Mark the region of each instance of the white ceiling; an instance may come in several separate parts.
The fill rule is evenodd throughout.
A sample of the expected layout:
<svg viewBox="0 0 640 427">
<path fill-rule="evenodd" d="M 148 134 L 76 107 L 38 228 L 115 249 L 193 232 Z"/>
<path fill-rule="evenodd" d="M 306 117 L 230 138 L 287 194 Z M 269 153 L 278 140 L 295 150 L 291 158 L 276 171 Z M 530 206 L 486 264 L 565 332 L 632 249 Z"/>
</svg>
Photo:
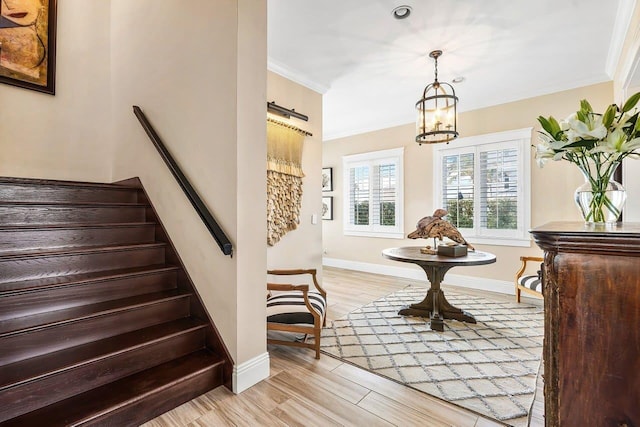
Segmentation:
<svg viewBox="0 0 640 427">
<path fill-rule="evenodd" d="M 616 66 L 635 0 L 302 0 L 268 0 L 268 47 L 269 69 L 324 94 L 323 101 L 323 132 L 325 140 L 413 122 L 415 118 L 414 106 L 426 85 L 433 81 L 434 63 L 427 53 L 436 49 L 445 51 L 438 64 L 440 81 L 452 83 L 460 99 L 459 111 L 466 111 L 609 80 Z M 395 20 L 390 13 L 395 6 L 408 4 L 414 9 L 407 20 Z M 454 85 L 451 79 L 462 75 L 465 81 Z"/>
</svg>

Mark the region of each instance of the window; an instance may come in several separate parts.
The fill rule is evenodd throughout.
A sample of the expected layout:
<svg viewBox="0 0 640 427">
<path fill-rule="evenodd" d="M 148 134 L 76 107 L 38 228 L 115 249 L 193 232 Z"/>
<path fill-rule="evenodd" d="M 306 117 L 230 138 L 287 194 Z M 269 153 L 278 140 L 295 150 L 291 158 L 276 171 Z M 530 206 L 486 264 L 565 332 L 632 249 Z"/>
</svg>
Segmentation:
<svg viewBox="0 0 640 427">
<path fill-rule="evenodd" d="M 344 186 L 345 201 L 344 206 L 344 234 L 348 235 L 393 238 L 403 238 L 402 211 L 403 203 L 402 199 L 403 191 L 403 148 L 393 149 L 347 156 L 343 156 Z"/>
<path fill-rule="evenodd" d="M 471 243 L 478 243 L 519 246 L 530 246 L 530 239 L 527 232 L 530 226 L 530 150 L 531 128 L 458 139 L 450 145 L 434 145 L 434 203 L 436 207 L 442 207 L 449 212 L 447 219 L 453 223 Z"/>
</svg>

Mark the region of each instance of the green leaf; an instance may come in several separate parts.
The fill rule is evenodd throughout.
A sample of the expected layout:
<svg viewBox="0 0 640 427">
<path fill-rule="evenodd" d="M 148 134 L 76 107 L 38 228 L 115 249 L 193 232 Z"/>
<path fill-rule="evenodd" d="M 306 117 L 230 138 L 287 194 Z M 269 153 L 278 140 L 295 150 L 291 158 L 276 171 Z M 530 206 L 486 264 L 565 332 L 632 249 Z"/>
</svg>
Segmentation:
<svg viewBox="0 0 640 427">
<path fill-rule="evenodd" d="M 581 111 L 585 113 L 589 113 L 593 112 L 593 110 L 589 102 L 588 101 L 583 99 L 583 100 L 580 101 L 581 109 Z"/>
<path fill-rule="evenodd" d="M 623 113 L 629 111 L 636 106 L 636 105 L 640 99 L 640 92 L 637 93 L 629 97 L 622 107 L 622 111 Z"/>
<path fill-rule="evenodd" d="M 640 125 L 639 114 L 637 113 L 628 121 L 634 121 L 634 126 L 630 135 L 632 136 L 636 134 L 640 131 Z"/>
<path fill-rule="evenodd" d="M 597 144 L 598 140 L 588 140 L 582 139 L 569 144 L 568 144 L 563 147 L 564 149 L 568 148 L 572 148 L 583 147 L 589 150 L 593 148 Z"/>
<path fill-rule="evenodd" d="M 549 120 L 542 116 L 539 116 L 537 120 L 541 125 L 544 130 L 550 135 L 553 136 L 553 129 Z"/>
<path fill-rule="evenodd" d="M 617 110 L 617 105 L 613 104 L 608 107 L 603 116 L 603 125 L 607 128 L 609 128 L 613 121 Z"/>
<path fill-rule="evenodd" d="M 554 117 L 550 116 L 549 118 L 549 122 L 551 126 L 553 134 L 552 132 L 552 136 L 557 137 L 560 132 L 561 134 L 561 129 L 559 124 L 557 120 Z"/>
</svg>

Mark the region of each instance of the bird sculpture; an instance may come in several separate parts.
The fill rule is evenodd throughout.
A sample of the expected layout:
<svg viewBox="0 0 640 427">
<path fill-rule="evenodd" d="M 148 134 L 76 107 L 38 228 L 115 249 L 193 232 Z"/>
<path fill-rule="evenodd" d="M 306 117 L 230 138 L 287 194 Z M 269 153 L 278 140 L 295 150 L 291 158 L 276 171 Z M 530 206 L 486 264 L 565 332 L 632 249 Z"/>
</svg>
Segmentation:
<svg viewBox="0 0 640 427">
<path fill-rule="evenodd" d="M 476 249 L 465 240 L 461 234 L 453 224 L 443 219 L 448 213 L 445 209 L 436 209 L 432 216 L 424 217 L 418 221 L 415 231 L 409 233 L 407 237 L 411 239 L 424 238 L 433 238 L 435 247 L 435 239 L 443 240 L 444 236 L 457 243 L 466 245 L 468 249 L 473 251 Z"/>
</svg>

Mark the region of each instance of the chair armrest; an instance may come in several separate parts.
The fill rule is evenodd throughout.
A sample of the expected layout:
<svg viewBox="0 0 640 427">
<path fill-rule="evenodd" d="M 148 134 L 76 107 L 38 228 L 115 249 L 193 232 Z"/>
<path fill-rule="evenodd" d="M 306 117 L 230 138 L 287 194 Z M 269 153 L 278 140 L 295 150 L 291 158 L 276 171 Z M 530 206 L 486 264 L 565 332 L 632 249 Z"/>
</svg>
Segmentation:
<svg viewBox="0 0 640 427">
<path fill-rule="evenodd" d="M 539 257 L 522 256 L 521 255 L 520 260 L 524 262 L 530 261 L 543 262 L 545 258 Z"/>
<path fill-rule="evenodd" d="M 301 285 L 283 284 L 267 283 L 267 289 L 271 291 L 297 291 L 308 292 L 309 286 L 306 284 Z"/>
<path fill-rule="evenodd" d="M 541 257 L 523 256 L 521 256 L 520 259 L 522 263 L 521 267 L 520 268 L 517 272 L 515 278 L 516 283 L 517 283 L 519 278 L 522 277 L 523 274 L 526 268 L 527 262 L 531 261 L 538 262 L 542 262 L 545 260 Z"/>
<path fill-rule="evenodd" d="M 312 276 L 313 283 L 316 289 L 326 298 L 326 292 L 320 285 L 317 279 L 317 269 L 278 269 L 276 270 L 268 270 L 267 273 L 273 275 L 284 275 L 282 276 L 299 275 L 308 274 Z"/>
<path fill-rule="evenodd" d="M 279 275 L 289 275 L 312 274 L 316 274 L 318 270 L 314 269 L 277 269 L 273 270 L 268 270 L 267 272 L 268 274 Z"/>
</svg>

